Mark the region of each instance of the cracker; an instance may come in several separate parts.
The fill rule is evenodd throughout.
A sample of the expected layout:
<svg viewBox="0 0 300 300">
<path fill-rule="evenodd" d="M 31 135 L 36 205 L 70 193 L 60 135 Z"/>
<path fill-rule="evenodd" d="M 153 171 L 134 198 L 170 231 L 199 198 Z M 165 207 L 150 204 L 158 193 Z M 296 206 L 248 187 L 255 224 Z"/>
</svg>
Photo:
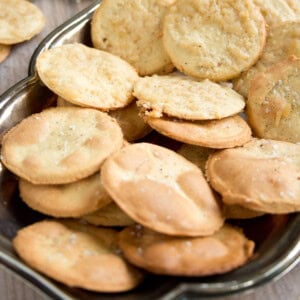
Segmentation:
<svg viewBox="0 0 300 300">
<path fill-rule="evenodd" d="M 120 252 L 117 245 L 117 231 L 110 229 L 97 228 L 89 225 L 85 225 L 72 221 L 42 221 L 19 230 L 13 241 L 13 245 L 18 254 L 29 266 L 50 277 L 71 287 L 78 287 L 99 292 L 118 292 L 130 290 L 136 286 L 142 279 L 142 274 L 136 269 L 128 264 L 119 254 Z"/>
<path fill-rule="evenodd" d="M 139 115 L 139 109 L 134 100 L 132 103 L 125 107 L 120 109 L 114 110 L 109 112 L 109 115 L 115 119 L 118 123 L 122 130 L 124 137 L 124 139 L 130 142 L 137 140 L 142 138 L 152 131 L 152 129 Z M 58 96 L 57 101 L 57 106 L 73 106 L 75 105 Z"/>
<path fill-rule="evenodd" d="M 254 0 L 254 2 L 260 9 L 265 19 L 267 24 L 272 27 L 278 26 L 282 23 L 289 21 L 300 21 L 300 6 L 298 0 Z"/>
<path fill-rule="evenodd" d="M 152 129 L 139 115 L 139 109 L 136 104 L 136 102 L 132 102 L 132 103 L 125 107 L 121 109 L 116 110 L 109 112 L 109 115 L 115 119 L 121 127 L 124 137 L 129 143 L 142 138 L 152 131 Z"/>
<path fill-rule="evenodd" d="M 264 213 L 259 211 L 251 210 L 242 206 L 238 205 L 224 205 L 223 208 L 224 215 L 226 219 L 249 219 L 258 217 L 264 215 Z"/>
<path fill-rule="evenodd" d="M 10 54 L 11 48 L 9 45 L 1 45 L 0 43 L 0 63 L 4 61 L 8 56 Z"/>
<path fill-rule="evenodd" d="M 125 0 L 104 0 L 95 12 L 92 20 L 91 31 L 92 40 L 95 48 L 105 50 L 121 57 L 133 65 L 137 70 L 140 75 L 150 75 L 156 73 L 169 73 L 174 67 L 169 57 L 164 49 L 162 41 L 162 21 L 167 9 L 175 0 L 133 0 L 129 1 Z"/>
<path fill-rule="evenodd" d="M 225 203 L 231 205 L 240 205 L 246 208 L 263 212 L 279 214 L 300 211 L 300 186 L 299 182 L 300 174 L 300 145 L 279 141 L 254 139 L 242 147 L 232 149 L 228 149 L 212 154 L 209 158 L 207 165 L 207 175 L 211 185 L 215 190 L 221 194 Z"/>
<path fill-rule="evenodd" d="M 2 161 L 6 167 L 19 176 L 35 184 L 63 184 L 73 182 L 91 175 L 100 169 L 102 162 L 112 153 L 122 147 L 123 141 L 122 131 L 116 121 L 105 113 L 93 109 L 89 109 L 68 107 L 56 107 L 30 116 L 6 133 L 2 142 Z"/>
<path fill-rule="evenodd" d="M 231 89 L 212 82 L 208 80 L 205 80 L 200 82 L 180 76 L 154 76 L 150 77 L 140 78 L 136 83 L 134 87 L 134 94 L 138 99 L 137 103 L 147 115 L 154 117 L 160 117 L 164 114 L 175 117 L 191 120 L 204 120 L 219 119 L 239 113 L 244 107 L 245 103 L 242 96 Z"/>
<path fill-rule="evenodd" d="M 43 14 L 38 7 L 28 1 L 20 0 L 0 0 L 0 43 L 2 44 L 9 45 L 19 43 L 30 39 L 34 36 L 41 32 L 45 24 L 45 18 Z"/>
<path fill-rule="evenodd" d="M 67 101 L 63 98 L 59 96 L 58 96 L 56 101 L 57 107 L 81 107 L 78 105 L 76 105 L 72 103 Z"/>
<path fill-rule="evenodd" d="M 178 150 L 177 153 L 181 155 L 196 165 L 201 169 L 203 173 L 205 173 L 205 169 L 206 163 L 210 154 L 214 153 L 215 151 L 214 149 L 196 146 L 187 144 L 183 144 Z"/>
<path fill-rule="evenodd" d="M 264 18 L 252 0 L 225 0 L 221 1 L 205 0 L 177 0 L 166 15 L 163 28 L 163 40 L 165 48 L 176 68 L 188 75 L 202 79 L 207 78 L 214 81 L 223 81 L 231 79 L 238 76 L 241 72 L 250 68 L 258 59 L 264 47 L 266 35 L 265 24 Z"/>
<path fill-rule="evenodd" d="M 286 59 L 290 56 L 294 55 L 300 58 L 300 21 L 298 22 L 287 22 L 275 27 L 270 28 L 265 47 L 262 55 L 259 61 L 246 72 L 234 81 L 234 89 L 236 90 L 245 97 L 249 96 L 248 95 L 249 89 L 250 84 L 253 79 L 258 73 L 263 72 L 268 68 L 277 63 Z"/>
<path fill-rule="evenodd" d="M 98 171 L 97 173 L 89 177 L 70 184 L 62 185 L 35 185 L 25 180 L 21 179 L 19 182 L 20 195 L 23 201 L 31 208 L 47 215 L 58 217 L 79 217 L 95 211 L 105 206 L 113 200 L 110 197 L 103 188 L 100 182 L 100 175 Z"/>
<path fill-rule="evenodd" d="M 158 132 L 171 138 L 182 142 L 194 145 L 218 149 L 226 148 L 230 148 L 243 145 L 251 139 L 251 130 L 247 123 L 239 116 L 233 116 L 218 120 L 202 121 L 188 121 L 165 117 L 161 118 L 145 117 L 146 122 L 154 129 L 158 131 Z"/>
<path fill-rule="evenodd" d="M 172 235 L 183 235 L 190 236 L 209 235 L 213 233 L 221 227 L 223 223 L 223 218 L 218 204 L 200 169 L 176 153 L 168 149 L 156 145 L 143 143 L 129 145 L 106 160 L 102 168 L 102 184 L 107 191 L 124 212 L 137 222 L 156 231 Z"/>
<path fill-rule="evenodd" d="M 254 131 L 258 137 L 285 141 L 297 143 L 300 142 L 300 101 L 300 59 L 291 56 L 288 60 L 276 64 L 265 71 L 257 75 L 251 82 L 250 87 L 247 105 L 247 114 L 249 122 Z"/>
<path fill-rule="evenodd" d="M 225 273 L 243 265 L 253 256 L 254 242 L 247 239 L 241 231 L 229 225 L 224 225 L 220 230 L 213 235 L 208 237 L 173 237 L 157 233 L 148 229 L 137 226 L 130 227 L 122 231 L 119 239 L 121 247 L 125 256 L 132 264 L 157 274 L 188 276 L 204 276 Z"/>
<path fill-rule="evenodd" d="M 129 226 L 134 224 L 135 223 L 127 214 L 123 212 L 115 202 L 111 202 L 111 203 L 91 214 L 82 217 L 82 219 L 86 221 L 91 224 L 98 226 Z"/>
<path fill-rule="evenodd" d="M 48 50 L 40 54 L 37 60 L 37 70 L 40 77 L 44 84 L 55 93 L 70 102 L 74 104 L 86 107 L 91 107 L 103 110 L 117 109 L 128 105 L 133 99 L 132 92 L 134 83 L 138 77 L 136 71 L 125 61 L 118 57 L 106 52 L 90 48 L 81 44 L 69 44 Z"/>
</svg>

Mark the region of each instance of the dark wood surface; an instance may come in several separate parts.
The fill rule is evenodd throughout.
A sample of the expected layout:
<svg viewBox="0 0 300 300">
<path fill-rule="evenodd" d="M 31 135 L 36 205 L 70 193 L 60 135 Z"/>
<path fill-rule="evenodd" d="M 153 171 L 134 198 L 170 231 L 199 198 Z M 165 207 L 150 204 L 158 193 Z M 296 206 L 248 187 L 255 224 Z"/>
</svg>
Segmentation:
<svg viewBox="0 0 300 300">
<path fill-rule="evenodd" d="M 30 41 L 13 47 L 10 56 L 0 66 L 0 95 L 18 81 L 26 77 L 28 70 L 28 66 L 30 58 L 34 50 L 43 38 L 56 27 L 75 14 L 92 3 L 94 0 L 83 0 L 79 1 L 73 0 L 35 0 L 34 3 L 41 8 L 45 15 L 47 20 L 46 26 L 42 33 Z M 245 300 L 300 300 L 300 264 L 295 269 L 277 281 L 268 284 L 246 293 L 226 297 L 221 299 L 232 300 L 242 299 Z M 0 300 L 33 300 L 48 299 L 40 291 L 5 267 L 0 265 Z"/>
</svg>

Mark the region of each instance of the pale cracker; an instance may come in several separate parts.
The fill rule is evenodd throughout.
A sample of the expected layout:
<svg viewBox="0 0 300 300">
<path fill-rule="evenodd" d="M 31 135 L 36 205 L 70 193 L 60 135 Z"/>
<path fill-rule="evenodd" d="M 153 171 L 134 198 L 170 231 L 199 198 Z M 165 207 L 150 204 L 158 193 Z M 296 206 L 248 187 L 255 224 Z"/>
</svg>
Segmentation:
<svg viewBox="0 0 300 300">
<path fill-rule="evenodd" d="M 247 114 L 249 123 L 258 137 L 279 140 L 296 143 L 300 142 L 300 58 L 291 57 L 287 60 L 276 64 L 271 67 L 264 72 L 258 74 L 251 82 L 250 87 L 247 105 Z"/>
<path fill-rule="evenodd" d="M 6 133 L 2 142 L 2 161 L 6 167 L 19 176 L 35 184 L 63 184 L 73 182 L 91 175 L 100 169 L 102 162 L 112 153 L 122 147 L 123 141 L 122 131 L 116 121 L 105 113 L 92 109 L 68 107 L 56 107 L 30 116 Z"/>
<path fill-rule="evenodd" d="M 259 61 L 247 71 L 234 81 L 234 89 L 247 98 L 250 84 L 253 79 L 258 73 L 263 72 L 268 68 L 277 63 L 286 59 L 290 56 L 294 55 L 300 58 L 300 21 L 298 22 L 287 22 L 275 27 L 270 28 L 263 53 Z"/>
<path fill-rule="evenodd" d="M 0 44 L 4 44 L 9 45 L 19 43 L 30 39 L 34 36 L 41 32 L 45 24 L 45 18 L 43 14 L 37 6 L 33 4 L 28 1 L 20 0 L 0 0 Z"/>
<path fill-rule="evenodd" d="M 223 219 L 220 208 L 215 198 L 200 169 L 196 166 L 178 154 L 166 148 L 151 144 L 143 143 L 133 144 L 123 148 L 105 161 L 101 170 L 102 177 L 101 178 L 103 186 L 119 206 L 123 210 L 135 221 L 156 231 L 172 235 L 196 236 L 203 235 L 210 235 L 219 229 L 223 223 Z"/>
<path fill-rule="evenodd" d="M 68 44 L 48 50 L 40 54 L 37 60 L 37 71 L 43 83 L 55 93 L 70 102 L 77 105 L 105 110 L 115 109 L 123 107 L 129 104 L 133 99 L 132 92 L 134 83 L 138 77 L 136 71 L 125 61 L 118 57 L 106 52 L 91 48 L 81 44 Z"/>
<path fill-rule="evenodd" d="M 203 79 L 207 78 L 214 81 L 223 81 L 231 79 L 238 76 L 241 72 L 250 68 L 258 59 L 264 47 L 266 38 L 265 21 L 257 6 L 250 0 L 225 0 L 221 1 L 205 0 L 177 0 L 177 2 L 171 7 L 164 20 L 163 35 L 163 40 L 165 48 L 176 68 L 187 75 Z"/>
<path fill-rule="evenodd" d="M 244 108 L 245 104 L 243 97 L 231 89 L 212 82 L 208 80 L 204 80 L 200 82 L 181 76 L 155 76 L 150 77 L 140 78 L 136 83 L 134 87 L 134 94 L 138 99 L 137 105 L 142 107 L 143 112 L 153 117 L 160 117 L 164 114 L 179 118 L 191 120 L 204 120 L 219 119 L 239 113 Z"/>
<path fill-rule="evenodd" d="M 162 21 L 167 9 L 175 0 L 104 0 L 95 12 L 93 16 L 91 28 L 91 33 L 93 44 L 96 48 L 104 50 L 119 56 L 133 65 L 137 70 L 140 75 L 150 75 L 156 73 L 169 73 L 174 67 L 169 57 L 164 49 L 162 41 Z"/>
<path fill-rule="evenodd" d="M 88 225 L 84 225 L 74 221 L 42 221 L 19 230 L 13 241 L 13 246 L 18 254 L 29 266 L 50 277 L 71 287 L 78 287 L 99 292 L 118 292 L 130 290 L 139 284 L 143 277 L 140 271 L 131 266 L 121 257 L 117 242 L 118 232 L 111 229 L 107 229 L 99 228 Z"/>
</svg>

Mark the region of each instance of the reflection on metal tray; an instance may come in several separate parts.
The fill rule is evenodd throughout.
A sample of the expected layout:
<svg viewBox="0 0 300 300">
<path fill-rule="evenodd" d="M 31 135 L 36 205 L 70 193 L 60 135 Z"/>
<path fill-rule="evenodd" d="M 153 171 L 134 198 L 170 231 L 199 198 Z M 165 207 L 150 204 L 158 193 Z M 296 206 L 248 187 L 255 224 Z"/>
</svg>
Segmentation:
<svg viewBox="0 0 300 300">
<path fill-rule="evenodd" d="M 37 273 L 22 263 L 14 253 L 10 241 L 18 229 L 46 217 L 29 209 L 19 200 L 16 177 L 0 165 L 0 261 L 4 264 L 18 273 L 39 288 L 46 294 L 56 299 L 66 299 L 75 298 L 95 300 L 106 299 L 131 300 L 140 299 L 178 299 L 183 297 L 187 299 L 197 299 L 201 296 L 211 296 L 224 295 L 254 287 L 279 277 L 291 269 L 299 261 L 300 247 L 300 214 L 272 216 L 268 215 L 250 220 L 235 222 L 238 226 L 242 226 L 248 236 L 256 241 L 256 254 L 253 260 L 245 266 L 227 274 L 208 277 L 186 278 L 149 275 L 141 286 L 130 292 L 113 295 L 92 293 L 78 289 L 72 289 L 57 283 Z M 35 72 L 35 66 L 36 58 L 41 51 L 61 44 L 73 42 L 82 42 L 90 46 L 89 29 L 89 24 L 93 12 L 98 6 L 100 0 L 58 28 L 45 39 L 36 50 L 32 58 L 29 69 L 29 76 L 3 94 L 0 100 L 0 135 L 24 118 L 32 113 L 37 112 L 50 105 L 53 99 L 53 95 L 39 80 Z"/>
</svg>

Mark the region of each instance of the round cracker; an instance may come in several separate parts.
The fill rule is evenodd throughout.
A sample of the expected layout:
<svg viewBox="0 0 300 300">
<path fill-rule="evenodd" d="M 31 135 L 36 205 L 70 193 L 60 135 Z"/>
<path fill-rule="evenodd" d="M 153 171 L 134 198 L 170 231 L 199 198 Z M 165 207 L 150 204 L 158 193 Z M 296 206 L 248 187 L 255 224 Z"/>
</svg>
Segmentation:
<svg viewBox="0 0 300 300">
<path fill-rule="evenodd" d="M 272 213 L 279 214 L 300 211 L 300 186 L 299 182 L 300 174 L 300 145 L 279 141 L 254 139 L 242 147 L 232 149 L 228 149 L 212 154 L 209 158 L 207 165 L 207 175 L 210 183 L 215 190 L 221 194 L 225 203 L 230 205 L 237 204 L 250 209 L 268 213 Z"/>
<path fill-rule="evenodd" d="M 243 97 L 231 89 L 212 82 L 208 80 L 199 82 L 182 76 L 154 76 L 150 77 L 140 78 L 136 83 L 134 87 L 134 94 L 138 99 L 137 103 L 147 115 L 154 117 L 160 117 L 164 114 L 175 117 L 191 120 L 207 120 L 224 118 L 239 113 L 244 108 L 245 104 Z"/>
<path fill-rule="evenodd" d="M 262 55 L 259 61 L 246 72 L 234 81 L 234 89 L 236 90 L 245 97 L 249 96 L 248 95 L 249 89 L 250 84 L 253 79 L 258 73 L 263 72 L 274 64 L 287 59 L 290 56 L 294 55 L 300 58 L 300 22 L 287 22 L 275 27 L 270 28 L 265 47 Z"/>
<path fill-rule="evenodd" d="M 133 65 L 137 70 L 140 75 L 151 75 L 155 73 L 170 73 L 174 67 L 169 57 L 164 49 L 162 41 L 162 20 L 167 9 L 176 0 L 133 0 L 129 1 L 125 0 L 104 0 L 95 12 L 92 20 L 91 31 L 92 40 L 95 47 L 109 52 L 121 57 Z"/>
<path fill-rule="evenodd" d="M 221 227 L 223 223 L 223 219 L 220 208 L 215 198 L 200 169 L 176 153 L 168 149 L 156 145 L 144 143 L 130 145 L 122 149 L 106 160 L 102 168 L 102 184 L 121 209 L 125 211 L 135 221 L 156 231 L 172 235 L 181 235 L 190 236 L 209 235 L 213 233 Z"/>
<path fill-rule="evenodd" d="M 126 141 L 131 142 L 142 138 L 152 131 L 152 129 L 139 115 L 139 109 L 137 106 L 135 101 L 125 107 L 117 110 L 110 111 L 109 114 L 112 117 L 117 121 L 121 128 Z M 57 97 L 57 106 L 76 106 L 71 103 L 60 97 Z"/>
<path fill-rule="evenodd" d="M 139 109 L 136 104 L 136 102 L 132 102 L 132 103 L 125 107 L 121 109 L 116 110 L 109 112 L 109 115 L 115 119 L 121 127 L 124 137 L 129 143 L 142 138 L 152 131 L 152 129 L 139 115 Z"/>
<path fill-rule="evenodd" d="M 213 149 L 209 148 L 201 147 L 187 144 L 183 144 L 179 149 L 177 153 L 181 155 L 196 165 L 201 169 L 203 173 L 205 173 L 206 163 L 208 159 L 209 155 L 215 152 Z"/>
<path fill-rule="evenodd" d="M 105 113 L 92 109 L 68 107 L 56 107 L 30 116 L 6 133 L 2 142 L 2 161 L 6 167 L 19 176 L 35 184 L 63 184 L 73 182 L 91 175 L 99 170 L 102 163 L 107 157 L 115 151 L 121 148 L 123 144 L 123 138 L 121 130 L 116 121 Z"/>
<path fill-rule="evenodd" d="M 257 75 L 252 81 L 250 85 L 249 95 L 247 105 L 247 114 L 249 122 L 254 131 L 258 137 L 285 141 L 297 143 L 300 142 L 300 101 L 300 59 L 292 57 L 287 60 L 279 63 L 268 69 L 264 72 Z"/>
<path fill-rule="evenodd" d="M 34 36 L 41 32 L 45 24 L 45 18 L 43 14 L 38 7 L 28 1 L 20 0 L 0 0 L 0 43 L 2 44 L 9 45 L 19 43 L 30 39 Z"/>
<path fill-rule="evenodd" d="M 22 179 L 19 182 L 20 195 L 23 201 L 31 208 L 47 215 L 58 217 L 78 217 L 94 212 L 110 203 L 112 200 L 100 183 L 100 175 L 99 172 L 89 177 L 76 182 L 64 185 L 36 185 Z"/>
<path fill-rule="evenodd" d="M 160 133 L 176 140 L 186 143 L 199 146 L 213 148 L 217 149 L 230 148 L 243 145 L 249 141 L 251 137 L 251 130 L 248 125 L 240 116 L 236 115 L 236 116 L 224 118 L 225 119 L 206 121 L 187 121 L 178 119 L 174 119 L 165 117 L 161 118 L 145 117 L 146 122 L 154 129 Z"/>
<path fill-rule="evenodd" d="M 119 243 L 125 256 L 132 264 L 157 274 L 188 276 L 203 276 L 226 273 L 245 264 L 253 254 L 254 246 L 254 242 L 247 239 L 241 231 L 229 225 L 224 225 L 220 230 L 213 235 L 208 237 L 173 237 L 157 233 L 148 229 L 138 226 L 134 226 L 127 228 L 120 233 Z"/>
<path fill-rule="evenodd" d="M 224 205 L 223 208 L 224 215 L 226 219 L 249 219 L 259 217 L 263 215 L 264 215 L 264 213 L 259 211 L 251 210 L 242 206 L 238 205 Z"/>
<path fill-rule="evenodd" d="M 87 107 L 91 107 L 103 110 L 117 109 L 128 105 L 133 99 L 132 92 L 134 83 L 138 77 L 136 71 L 125 61 L 118 57 L 106 52 L 91 48 L 81 44 L 69 44 L 47 50 L 40 54 L 37 60 L 37 70 L 40 77 L 44 84 L 55 93 L 70 102 L 77 105 Z"/>
<path fill-rule="evenodd" d="M 254 2 L 260 9 L 265 19 L 267 24 L 272 27 L 280 25 L 282 23 L 289 21 L 300 21 L 300 9 L 299 0 L 254 0 Z"/>
<path fill-rule="evenodd" d="M 82 217 L 82 219 L 86 221 L 91 224 L 98 226 L 129 226 L 134 224 L 135 222 L 124 212 L 123 212 L 115 202 L 114 202 L 109 203 L 109 204 L 93 213 Z"/>
<path fill-rule="evenodd" d="M 78 287 L 99 292 L 117 292 L 126 291 L 131 289 L 138 285 L 142 279 L 142 274 L 136 269 L 128 264 L 122 257 L 118 255 L 119 251 L 117 244 L 117 240 L 118 232 L 111 229 L 104 229 L 82 224 L 72 221 L 42 221 L 19 230 L 13 241 L 13 245 L 18 254 L 29 266 L 50 277 L 71 287 Z"/>
<path fill-rule="evenodd" d="M 11 48 L 9 45 L 1 45 L 0 43 L 0 63 L 4 61 L 8 56 L 10 54 Z"/>
<path fill-rule="evenodd" d="M 163 40 L 165 48 L 176 68 L 184 73 L 194 77 L 202 79 L 207 78 L 214 81 L 223 81 L 231 79 L 237 76 L 243 71 L 247 70 L 256 62 L 260 55 L 265 44 L 266 32 L 264 19 L 258 8 L 254 4 L 252 0 L 225 0 L 221 1 L 205 0 L 177 0 L 166 15 L 163 28 Z"/>
</svg>

